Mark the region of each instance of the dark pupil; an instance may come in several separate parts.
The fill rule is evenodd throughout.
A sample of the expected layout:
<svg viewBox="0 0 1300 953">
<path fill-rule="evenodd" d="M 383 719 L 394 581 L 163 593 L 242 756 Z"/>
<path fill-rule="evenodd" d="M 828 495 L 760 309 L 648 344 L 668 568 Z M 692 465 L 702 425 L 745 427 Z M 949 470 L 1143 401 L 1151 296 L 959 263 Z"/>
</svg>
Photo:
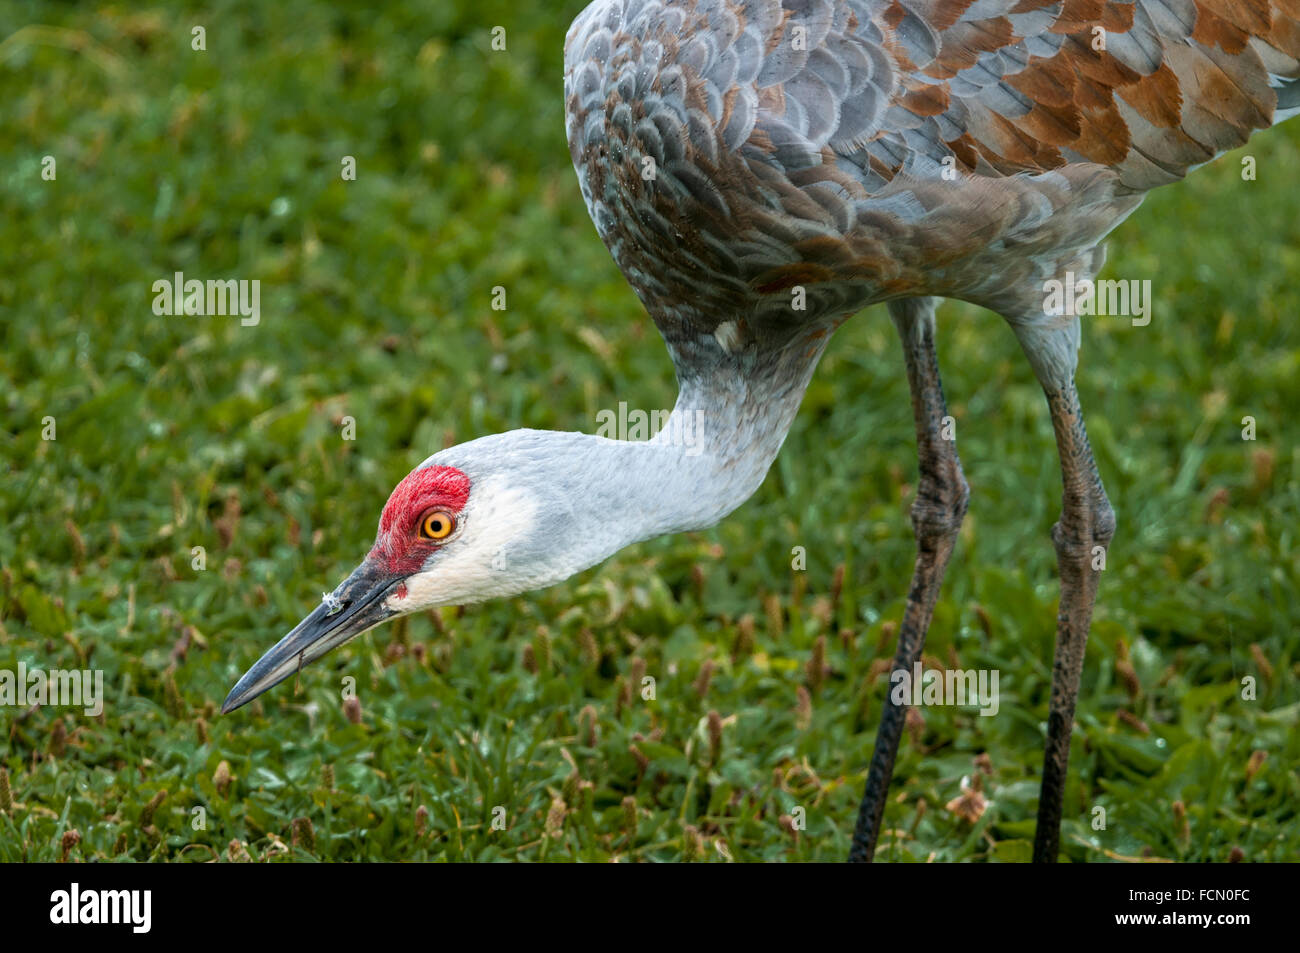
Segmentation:
<svg viewBox="0 0 1300 953">
<path fill-rule="evenodd" d="M 444 521 L 442 517 L 436 516 L 430 518 L 428 522 L 428 528 L 431 535 L 437 535 L 443 531 L 444 527 Z"/>
</svg>

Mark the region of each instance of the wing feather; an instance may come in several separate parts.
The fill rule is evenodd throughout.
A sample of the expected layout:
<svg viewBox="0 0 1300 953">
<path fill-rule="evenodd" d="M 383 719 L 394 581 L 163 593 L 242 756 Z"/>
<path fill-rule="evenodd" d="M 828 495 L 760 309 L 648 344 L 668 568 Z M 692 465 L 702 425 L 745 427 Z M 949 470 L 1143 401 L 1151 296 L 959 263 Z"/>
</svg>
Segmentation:
<svg viewBox="0 0 1300 953">
<path fill-rule="evenodd" d="M 1082 270 L 1097 263 L 1096 245 L 1153 187 L 1173 181 L 1300 107 L 1300 0 L 597 0 L 573 22 L 566 47 L 566 100 L 570 148 L 593 221 L 670 343 L 736 321 L 733 344 L 835 319 L 870 302 L 908 294 L 948 294 L 1013 312 L 1025 304 L 1005 287 L 1074 263 Z M 807 313 L 791 314 L 789 291 L 807 285 Z"/>
</svg>

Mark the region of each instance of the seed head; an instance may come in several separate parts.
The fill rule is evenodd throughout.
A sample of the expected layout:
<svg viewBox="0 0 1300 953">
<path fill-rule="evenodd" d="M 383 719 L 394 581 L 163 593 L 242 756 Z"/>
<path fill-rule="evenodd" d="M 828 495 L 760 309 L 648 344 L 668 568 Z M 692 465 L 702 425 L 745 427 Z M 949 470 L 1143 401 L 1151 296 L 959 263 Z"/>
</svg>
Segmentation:
<svg viewBox="0 0 1300 953">
<path fill-rule="evenodd" d="M 159 790 L 145 806 L 142 810 L 139 821 L 139 828 L 146 829 L 152 825 L 155 812 L 167 797 L 167 790 Z"/>
<path fill-rule="evenodd" d="M 704 858 L 704 844 L 699 830 L 693 825 L 684 825 L 683 850 L 684 858 L 689 861 L 696 861 Z"/>
<path fill-rule="evenodd" d="M 1245 773 L 1245 779 L 1248 784 L 1262 767 L 1267 758 L 1267 751 L 1258 749 L 1252 752 L 1248 761 Z"/>
<path fill-rule="evenodd" d="M 710 659 L 706 659 L 702 664 L 697 677 L 694 683 L 694 690 L 699 697 L 703 698 L 708 694 L 714 669 L 714 662 Z"/>
<path fill-rule="evenodd" d="M 59 757 L 63 755 L 66 747 L 67 732 L 66 727 L 62 718 L 58 718 L 54 722 L 51 729 L 49 744 L 49 753 L 54 757 Z"/>
<path fill-rule="evenodd" d="M 987 806 L 987 802 L 980 789 L 981 776 L 977 774 L 974 779 L 974 783 L 970 783 L 966 778 L 962 779 L 960 794 L 946 804 L 945 809 L 970 824 L 976 823 L 983 815 Z"/>
<path fill-rule="evenodd" d="M 826 670 L 826 637 L 822 635 L 815 640 L 811 654 L 805 669 L 808 687 L 813 694 L 818 693 L 823 683 Z"/>
<path fill-rule="evenodd" d="M 219 795 L 225 797 L 232 783 L 232 775 L 228 761 L 222 760 L 218 765 L 213 775 L 213 785 Z"/>
<path fill-rule="evenodd" d="M 905 716 L 905 727 L 914 746 L 920 748 L 923 742 L 925 726 L 925 719 L 921 712 L 915 707 L 908 707 Z"/>
<path fill-rule="evenodd" d="M 595 748 L 598 742 L 598 735 L 597 731 L 598 715 L 594 706 L 588 704 L 580 711 L 578 719 L 579 731 L 583 744 L 589 748 Z"/>
<path fill-rule="evenodd" d="M 549 630 L 544 626 L 539 626 L 533 640 L 533 645 L 537 668 L 541 671 L 549 671 L 551 667 L 552 655 L 552 644 Z"/>
<path fill-rule="evenodd" d="M 61 847 L 60 862 L 65 864 L 68 860 L 68 855 L 71 849 L 80 842 L 81 836 L 78 830 L 74 829 L 69 829 L 64 832 L 61 839 Z"/>
<path fill-rule="evenodd" d="M 1251 643 L 1250 650 L 1253 659 L 1257 667 L 1266 680 L 1271 682 L 1273 678 L 1274 672 L 1273 666 L 1258 643 Z"/>
<path fill-rule="evenodd" d="M 585 627 L 579 632 L 578 639 L 580 652 L 583 659 L 588 665 L 593 666 L 597 664 L 600 656 L 598 644 L 590 628 Z"/>
<path fill-rule="evenodd" d="M 777 640 L 782 636 L 784 631 L 784 614 L 780 599 L 776 594 L 769 594 L 764 601 L 764 607 L 766 615 L 768 635 L 770 639 Z"/>
<path fill-rule="evenodd" d="M 362 721 L 362 707 L 359 696 L 351 695 L 344 700 L 342 708 L 346 718 L 352 725 L 359 725 Z"/>
<path fill-rule="evenodd" d="M 807 730 L 811 723 L 813 715 L 812 697 L 805 686 L 801 685 L 797 689 L 797 697 L 795 711 L 796 725 L 801 730 Z"/>
<path fill-rule="evenodd" d="M 629 744 L 628 750 L 636 762 L 638 767 L 638 775 L 643 776 L 649 765 L 649 760 L 640 750 L 635 744 Z"/>
<path fill-rule="evenodd" d="M 745 614 L 738 620 L 732 652 L 732 659 L 733 663 L 742 658 L 752 655 L 755 647 L 755 620 L 753 614 Z"/>
<path fill-rule="evenodd" d="M 710 710 L 707 717 L 708 732 L 710 745 L 710 762 L 716 765 L 719 761 L 723 734 L 723 723 L 720 714 L 715 710 Z"/>
<path fill-rule="evenodd" d="M 306 816 L 295 818 L 291 823 L 291 842 L 293 846 L 301 847 L 309 852 L 316 852 L 316 839 L 313 825 L 310 819 Z"/>
<path fill-rule="evenodd" d="M 1185 846 L 1190 841 L 1190 826 L 1185 805 L 1180 799 L 1172 803 L 1172 808 L 1177 828 L 1177 835 L 1180 842 Z"/>
<path fill-rule="evenodd" d="M 795 824 L 793 815 L 786 813 L 779 816 L 778 821 L 779 825 L 783 831 L 791 837 L 797 844 L 799 840 L 799 831 Z"/>
<path fill-rule="evenodd" d="M 553 838 L 559 838 L 563 832 L 563 826 L 567 811 L 564 801 L 559 798 L 553 798 L 545 821 L 546 833 Z"/>
</svg>

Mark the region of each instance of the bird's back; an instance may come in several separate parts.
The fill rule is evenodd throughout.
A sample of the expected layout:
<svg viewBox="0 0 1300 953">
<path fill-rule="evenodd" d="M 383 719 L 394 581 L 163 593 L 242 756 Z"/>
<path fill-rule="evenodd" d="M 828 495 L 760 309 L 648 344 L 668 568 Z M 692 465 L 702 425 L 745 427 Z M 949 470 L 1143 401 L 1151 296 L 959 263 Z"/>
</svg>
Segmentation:
<svg viewBox="0 0 1300 953">
<path fill-rule="evenodd" d="M 1098 241 L 1138 205 L 1145 190 L 1170 182 L 1300 108 L 1300 0 L 597 0 L 574 21 L 566 46 L 567 133 L 585 199 L 602 237 L 670 342 L 711 333 L 725 349 L 802 325 L 824 326 L 876 300 L 935 293 L 975 301 L 1010 315 L 1034 310 L 1042 280 L 1072 266 L 1086 274 L 1099 264 Z"/>
</svg>

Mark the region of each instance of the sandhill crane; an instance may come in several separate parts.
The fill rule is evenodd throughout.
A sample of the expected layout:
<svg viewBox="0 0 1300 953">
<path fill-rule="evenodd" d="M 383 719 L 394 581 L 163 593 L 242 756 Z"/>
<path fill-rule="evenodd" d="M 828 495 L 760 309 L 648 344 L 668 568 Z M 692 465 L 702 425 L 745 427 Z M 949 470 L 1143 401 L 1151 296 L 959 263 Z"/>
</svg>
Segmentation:
<svg viewBox="0 0 1300 953">
<path fill-rule="evenodd" d="M 1102 263 L 1101 240 L 1140 204 L 1143 195 L 1300 111 L 1300 0 L 596 0 L 574 21 L 566 41 L 565 82 L 568 138 L 583 197 L 601 238 L 659 328 L 675 365 L 681 393 L 666 428 L 649 442 L 621 442 L 587 434 L 522 430 L 486 437 L 433 454 L 396 487 L 382 512 L 375 545 L 359 567 L 239 680 L 222 708 L 230 712 L 342 642 L 390 618 L 425 608 L 507 596 L 557 583 L 641 539 L 712 526 L 744 502 L 764 480 L 831 334 L 849 315 L 884 301 L 902 342 L 913 403 L 920 475 L 911 513 L 918 551 L 893 668 L 913 670 L 969 498 L 955 444 L 940 429 L 947 413 L 935 350 L 935 306 L 942 297 L 973 302 L 1006 317 L 1046 395 L 1063 475 L 1063 509 L 1052 535 L 1059 566 L 1060 602 L 1034 860 L 1055 861 L 1075 700 L 1098 579 L 1094 556 L 1109 545 L 1116 526 L 1087 438 L 1074 380 L 1081 334 L 1078 315 L 1047 304 L 1050 282 L 1094 279 Z M 882 714 L 849 859 L 872 859 L 906 707 L 892 700 Z M 687 421 L 697 421 L 703 448 L 672 438 Z"/>
</svg>

